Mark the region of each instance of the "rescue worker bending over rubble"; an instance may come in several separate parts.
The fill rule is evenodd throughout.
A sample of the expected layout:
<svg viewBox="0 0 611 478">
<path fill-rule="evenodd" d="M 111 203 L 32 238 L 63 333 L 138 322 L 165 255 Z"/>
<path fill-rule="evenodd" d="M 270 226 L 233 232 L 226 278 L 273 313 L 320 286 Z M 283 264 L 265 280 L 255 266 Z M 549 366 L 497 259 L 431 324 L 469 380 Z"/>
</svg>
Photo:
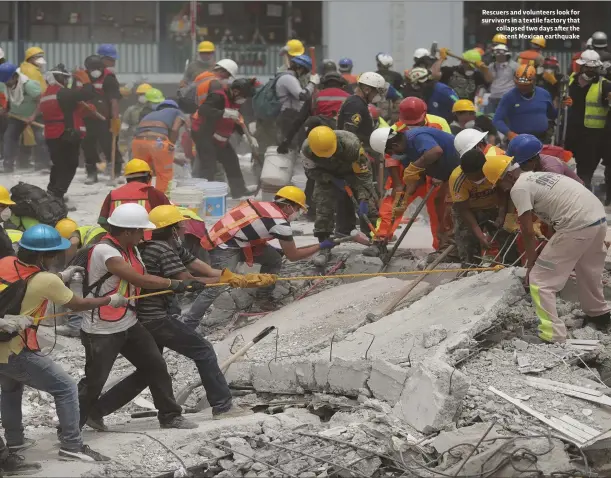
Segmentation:
<svg viewBox="0 0 611 478">
<path fill-rule="evenodd" d="M 606 254 L 605 239 L 607 231 L 606 214 L 602 204 L 595 195 L 575 180 L 559 174 L 546 172 L 524 172 L 506 156 L 488 157 L 483 169 L 484 175 L 490 183 L 508 191 L 517 210 L 522 235 L 525 245 L 527 260 L 525 283 L 529 288 L 539 321 L 539 340 L 546 342 L 564 342 L 567 338 L 567 330 L 563 320 L 558 317 L 556 306 L 556 293 L 563 289 L 571 273 L 575 271 L 580 305 L 587 316 L 584 323 L 607 333 L 611 322 L 609 307 L 604 297 L 602 279 Z M 536 240 L 533 224 L 533 214 L 555 229 L 554 237 L 545 246 L 538 257 L 535 246 Z"/>
<path fill-rule="evenodd" d="M 467 152 L 473 149 L 478 149 L 484 152 L 485 156 L 494 155 L 501 155 L 505 154 L 505 151 L 498 147 L 488 143 L 486 140 L 489 136 L 488 132 L 473 128 L 467 128 L 457 133 L 454 139 L 454 146 L 460 157 L 461 157 Z"/>
<path fill-rule="evenodd" d="M 153 89 L 151 85 L 147 83 L 142 83 L 136 88 L 137 104 L 129 106 L 125 111 L 123 115 L 121 129 L 121 137 L 127 144 L 128 151 L 131 151 L 131 143 L 135 130 L 139 123 L 141 118 L 140 115 L 147 102 L 146 94 L 149 90 Z"/>
</svg>

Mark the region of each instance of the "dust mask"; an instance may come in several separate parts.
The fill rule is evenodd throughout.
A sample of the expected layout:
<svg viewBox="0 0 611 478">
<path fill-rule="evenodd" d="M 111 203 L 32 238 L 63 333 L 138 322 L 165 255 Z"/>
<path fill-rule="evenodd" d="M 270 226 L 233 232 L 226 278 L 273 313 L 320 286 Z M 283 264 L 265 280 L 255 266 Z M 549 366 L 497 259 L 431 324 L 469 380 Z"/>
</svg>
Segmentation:
<svg viewBox="0 0 611 478">
<path fill-rule="evenodd" d="M 95 71 L 90 72 L 90 76 L 95 79 L 100 78 L 102 74 L 102 72 L 98 70 L 93 70 Z"/>
<path fill-rule="evenodd" d="M 302 212 L 302 210 L 301 209 L 297 209 L 297 210 L 290 214 L 288 217 L 289 222 L 292 221 L 296 220 L 301 216 Z"/>
<path fill-rule="evenodd" d="M 382 101 L 382 96 L 380 94 L 376 94 L 371 101 L 371 103 L 378 103 Z"/>
<path fill-rule="evenodd" d="M 246 98 L 238 98 L 234 100 L 235 104 L 241 105 L 245 103 L 246 102 Z"/>
<path fill-rule="evenodd" d="M 466 122 L 464 126 L 464 127 L 468 129 L 469 128 L 474 128 L 475 126 L 475 120 L 471 120 L 467 122 Z"/>
<path fill-rule="evenodd" d="M 114 67 L 108 67 L 106 68 L 109 72 L 114 73 L 116 72 L 116 68 Z"/>
<path fill-rule="evenodd" d="M 465 70 L 464 74 L 465 74 L 466 77 L 470 77 L 474 75 L 474 70 Z"/>
<path fill-rule="evenodd" d="M 586 81 L 590 82 L 594 80 L 595 76 L 596 75 L 593 75 L 591 76 L 585 73 L 582 73 L 582 78 Z"/>
<path fill-rule="evenodd" d="M 11 218 L 12 214 L 12 212 L 10 208 L 6 207 L 0 214 L 0 219 L 2 222 L 6 222 Z"/>
<path fill-rule="evenodd" d="M 138 95 L 138 102 L 142 104 L 145 104 L 147 101 L 145 96 L 144 95 L 140 95 L 139 97 Z"/>
<path fill-rule="evenodd" d="M 42 58 L 37 58 L 34 62 L 37 66 L 42 67 L 46 65 L 47 64 L 45 59 L 41 57 Z"/>
</svg>

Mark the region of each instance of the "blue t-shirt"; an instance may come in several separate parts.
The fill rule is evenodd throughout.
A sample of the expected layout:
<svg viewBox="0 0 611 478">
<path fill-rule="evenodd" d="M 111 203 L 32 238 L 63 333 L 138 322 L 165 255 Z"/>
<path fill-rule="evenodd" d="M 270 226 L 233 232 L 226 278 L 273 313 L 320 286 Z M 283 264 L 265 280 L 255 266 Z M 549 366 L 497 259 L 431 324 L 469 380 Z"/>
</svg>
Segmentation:
<svg viewBox="0 0 611 478">
<path fill-rule="evenodd" d="M 437 146 L 441 147 L 443 154 L 435 163 L 426 168 L 426 175 L 439 180 L 444 181 L 448 180 L 452 172 L 460 163 L 460 158 L 454 146 L 454 136 L 438 129 L 427 127 L 419 127 L 404 132 L 407 142 L 407 147 L 404 155 L 401 159 L 404 166 L 419 159 L 424 153 Z"/>
<path fill-rule="evenodd" d="M 136 129 L 135 136 L 144 132 L 153 132 L 167 135 L 171 132 L 172 126 L 177 117 L 184 119 L 184 115 L 180 109 L 172 108 L 163 108 L 163 109 L 149 113 L 142 120 Z M 149 122 L 161 122 L 168 126 L 164 127 L 159 126 L 145 126 Z"/>
<path fill-rule="evenodd" d="M 455 102 L 459 99 L 457 93 L 447 85 L 443 83 L 438 82 L 433 86 L 433 91 L 427 102 L 427 113 L 443 117 L 449 123 L 453 121 L 453 116 L 452 109 Z"/>
<path fill-rule="evenodd" d="M 535 87 L 534 95 L 530 98 L 526 98 L 520 94 L 519 90 L 515 88 L 503 95 L 497 108 L 493 119 L 493 123 L 496 128 L 506 136 L 510 130 L 518 134 L 528 134 L 539 135 L 547 131 L 549 127 L 549 120 L 555 120 L 558 112 L 553 105 L 552 98 L 549 92 L 543 88 L 539 87 Z"/>
</svg>

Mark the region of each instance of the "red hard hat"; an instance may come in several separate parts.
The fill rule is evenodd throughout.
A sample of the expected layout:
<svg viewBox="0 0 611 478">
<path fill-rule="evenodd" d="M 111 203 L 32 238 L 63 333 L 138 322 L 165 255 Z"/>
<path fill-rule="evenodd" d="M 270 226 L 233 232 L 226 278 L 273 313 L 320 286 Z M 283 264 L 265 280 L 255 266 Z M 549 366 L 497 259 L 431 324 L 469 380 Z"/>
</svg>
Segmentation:
<svg viewBox="0 0 611 478">
<path fill-rule="evenodd" d="M 427 112 L 427 105 L 422 99 L 415 97 L 407 97 L 400 102 L 399 109 L 399 119 L 407 125 L 418 125 L 425 119 Z"/>
<path fill-rule="evenodd" d="M 557 66 L 558 66 L 559 62 L 557 57 L 555 56 L 549 56 L 544 59 L 544 65 Z"/>
<path fill-rule="evenodd" d="M 368 106 L 369 112 L 373 120 L 376 121 L 379 119 L 380 113 L 379 109 L 374 105 L 373 104 L 369 104 Z"/>
</svg>

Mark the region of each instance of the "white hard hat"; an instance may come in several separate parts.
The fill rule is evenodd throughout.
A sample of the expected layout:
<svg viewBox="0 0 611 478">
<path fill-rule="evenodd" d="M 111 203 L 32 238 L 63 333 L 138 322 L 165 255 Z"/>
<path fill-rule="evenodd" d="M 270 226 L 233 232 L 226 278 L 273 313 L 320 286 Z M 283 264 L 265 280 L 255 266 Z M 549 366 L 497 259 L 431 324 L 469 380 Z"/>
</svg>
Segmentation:
<svg viewBox="0 0 611 478">
<path fill-rule="evenodd" d="M 414 58 L 419 59 L 425 57 L 431 57 L 430 52 L 428 49 L 424 48 L 417 48 L 414 53 Z"/>
<path fill-rule="evenodd" d="M 373 150 L 381 154 L 384 154 L 386 149 L 386 144 L 392 131 L 390 127 L 384 127 L 375 129 L 370 136 L 370 145 Z"/>
<path fill-rule="evenodd" d="M 508 53 L 508 49 L 507 45 L 503 44 L 497 44 L 493 47 L 493 51 L 496 52 L 501 51 L 506 53 L 507 51 Z"/>
<path fill-rule="evenodd" d="M 478 130 L 470 128 L 467 128 L 458 133 L 455 137 L 454 142 L 454 146 L 460 157 L 461 157 L 467 152 L 474 148 L 478 144 L 488 135 L 488 132 L 482 132 Z"/>
<path fill-rule="evenodd" d="M 386 83 L 385 79 L 380 74 L 373 72 L 366 72 L 362 74 L 358 79 L 358 83 L 375 88 L 379 89 L 385 87 Z"/>
<path fill-rule="evenodd" d="M 390 55 L 386 53 L 380 53 L 376 56 L 376 60 L 382 65 L 387 67 L 391 67 L 393 65 L 394 61 L 391 55 Z"/>
<path fill-rule="evenodd" d="M 592 50 L 586 50 L 582 52 L 580 58 L 576 60 L 576 64 L 583 65 L 590 67 L 597 67 L 602 65 L 600 59 L 600 55 L 596 51 Z"/>
<path fill-rule="evenodd" d="M 230 59 L 220 59 L 216 64 L 217 67 L 220 67 L 227 71 L 232 77 L 235 77 L 238 73 L 238 66 L 236 62 Z"/>
<path fill-rule="evenodd" d="M 586 45 L 586 47 L 592 47 L 592 37 L 591 37 L 587 40 Z"/>
<path fill-rule="evenodd" d="M 410 83 L 424 83 L 430 78 L 431 74 L 426 68 L 416 67 L 411 70 L 408 75 L 408 80 L 409 78 Z"/>
<path fill-rule="evenodd" d="M 116 208 L 108 219 L 108 223 L 113 226 L 129 229 L 155 229 L 156 227 L 153 223 L 149 221 L 149 214 L 143 206 L 135 203 L 125 203 L 127 204 L 122 204 Z"/>
</svg>

